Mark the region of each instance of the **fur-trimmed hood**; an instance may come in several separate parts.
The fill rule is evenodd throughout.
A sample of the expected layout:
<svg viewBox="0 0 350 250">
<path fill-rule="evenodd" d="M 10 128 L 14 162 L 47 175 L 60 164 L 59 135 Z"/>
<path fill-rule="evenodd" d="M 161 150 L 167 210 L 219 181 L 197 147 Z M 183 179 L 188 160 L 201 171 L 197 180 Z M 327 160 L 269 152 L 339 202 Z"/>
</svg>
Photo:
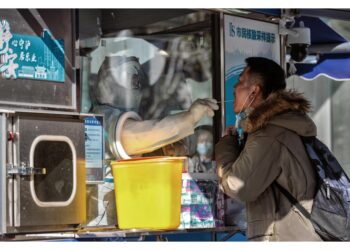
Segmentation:
<svg viewBox="0 0 350 250">
<path fill-rule="evenodd" d="M 298 134 L 304 136 L 315 136 L 317 131 L 314 123 L 306 113 L 310 111 L 311 106 L 308 100 L 305 99 L 302 94 L 292 90 L 284 90 L 273 93 L 257 107 L 252 110 L 247 119 L 242 122 L 242 125 L 245 131 L 249 133 L 253 132 L 269 124 L 280 126 L 294 131 Z"/>
</svg>

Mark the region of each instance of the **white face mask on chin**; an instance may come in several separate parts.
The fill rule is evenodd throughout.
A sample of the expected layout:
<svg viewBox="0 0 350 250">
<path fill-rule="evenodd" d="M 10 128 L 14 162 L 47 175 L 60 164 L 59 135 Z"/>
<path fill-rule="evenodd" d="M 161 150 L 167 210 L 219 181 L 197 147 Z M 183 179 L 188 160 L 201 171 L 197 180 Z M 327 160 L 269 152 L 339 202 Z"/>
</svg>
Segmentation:
<svg viewBox="0 0 350 250">
<path fill-rule="evenodd" d="M 211 155 L 213 147 L 212 143 L 198 143 L 197 145 L 197 149 L 196 149 L 199 155 L 205 156 L 210 155 Z"/>
</svg>

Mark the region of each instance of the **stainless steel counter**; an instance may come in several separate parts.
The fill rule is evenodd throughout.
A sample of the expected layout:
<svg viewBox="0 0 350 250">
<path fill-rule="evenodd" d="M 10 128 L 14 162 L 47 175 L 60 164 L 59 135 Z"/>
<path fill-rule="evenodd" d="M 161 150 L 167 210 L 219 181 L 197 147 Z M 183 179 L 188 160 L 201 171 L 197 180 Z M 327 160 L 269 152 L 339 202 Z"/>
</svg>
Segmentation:
<svg viewBox="0 0 350 250">
<path fill-rule="evenodd" d="M 169 230 L 142 230 L 138 229 L 122 230 L 115 227 L 89 227 L 83 228 L 77 231 L 71 232 L 42 233 L 28 234 L 22 234 L 14 235 L 13 237 L 9 236 L 4 237 L 0 240 L 13 240 L 24 241 L 31 240 L 29 241 L 42 240 L 67 240 L 71 239 L 78 240 L 82 240 L 110 238 L 126 238 L 125 240 L 130 237 L 137 238 L 141 241 L 145 239 L 145 237 L 150 236 L 156 236 L 156 240 L 162 241 L 163 240 L 167 240 L 165 236 L 171 234 L 203 233 L 212 233 L 212 241 L 224 241 L 228 239 L 237 233 L 246 233 L 241 231 L 238 227 L 234 226 L 228 227 L 204 228 L 183 229 Z M 217 233 L 227 233 L 223 238 L 219 239 L 217 237 Z"/>
</svg>

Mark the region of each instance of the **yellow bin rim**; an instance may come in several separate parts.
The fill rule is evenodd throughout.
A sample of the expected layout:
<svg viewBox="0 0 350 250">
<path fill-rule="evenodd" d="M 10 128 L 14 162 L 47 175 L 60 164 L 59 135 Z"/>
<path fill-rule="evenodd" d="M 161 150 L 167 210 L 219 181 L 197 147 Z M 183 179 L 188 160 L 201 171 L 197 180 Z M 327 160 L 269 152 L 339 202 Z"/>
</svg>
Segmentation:
<svg viewBox="0 0 350 250">
<path fill-rule="evenodd" d="M 111 164 L 114 167 L 123 167 L 126 165 L 119 166 L 119 164 L 125 164 L 123 163 L 132 164 L 137 164 L 141 162 L 157 162 L 172 161 L 187 160 L 187 157 L 183 156 L 178 157 L 162 156 L 152 156 L 148 157 L 142 157 L 127 159 L 112 161 Z"/>
</svg>

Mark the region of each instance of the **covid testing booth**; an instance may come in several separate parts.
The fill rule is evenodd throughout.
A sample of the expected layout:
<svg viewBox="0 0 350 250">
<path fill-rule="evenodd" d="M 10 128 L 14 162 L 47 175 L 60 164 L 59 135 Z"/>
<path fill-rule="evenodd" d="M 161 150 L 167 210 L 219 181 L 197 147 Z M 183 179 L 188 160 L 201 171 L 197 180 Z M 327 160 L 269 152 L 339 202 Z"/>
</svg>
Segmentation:
<svg viewBox="0 0 350 250">
<path fill-rule="evenodd" d="M 310 99 L 315 108 L 311 114 L 316 123 L 320 123 L 320 136 L 339 158 L 348 174 L 350 169 L 346 123 L 349 119 L 346 110 L 350 55 L 349 44 L 350 34 L 345 32 L 350 19 L 349 10 L 285 9 L 0 9 L 0 212 L 0 240 L 43 240 L 58 239 L 91 240 L 220 240 L 245 240 L 246 221 L 244 204 L 223 194 L 219 189 L 213 149 L 226 127 L 236 123 L 232 107 L 234 99 L 233 89 L 245 65 L 245 58 L 253 56 L 267 57 L 277 62 L 286 70 L 288 86 L 302 90 Z M 197 99 L 215 98 L 220 106 L 213 117 L 203 115 L 193 124 L 187 122 L 185 114 Z"/>
</svg>

